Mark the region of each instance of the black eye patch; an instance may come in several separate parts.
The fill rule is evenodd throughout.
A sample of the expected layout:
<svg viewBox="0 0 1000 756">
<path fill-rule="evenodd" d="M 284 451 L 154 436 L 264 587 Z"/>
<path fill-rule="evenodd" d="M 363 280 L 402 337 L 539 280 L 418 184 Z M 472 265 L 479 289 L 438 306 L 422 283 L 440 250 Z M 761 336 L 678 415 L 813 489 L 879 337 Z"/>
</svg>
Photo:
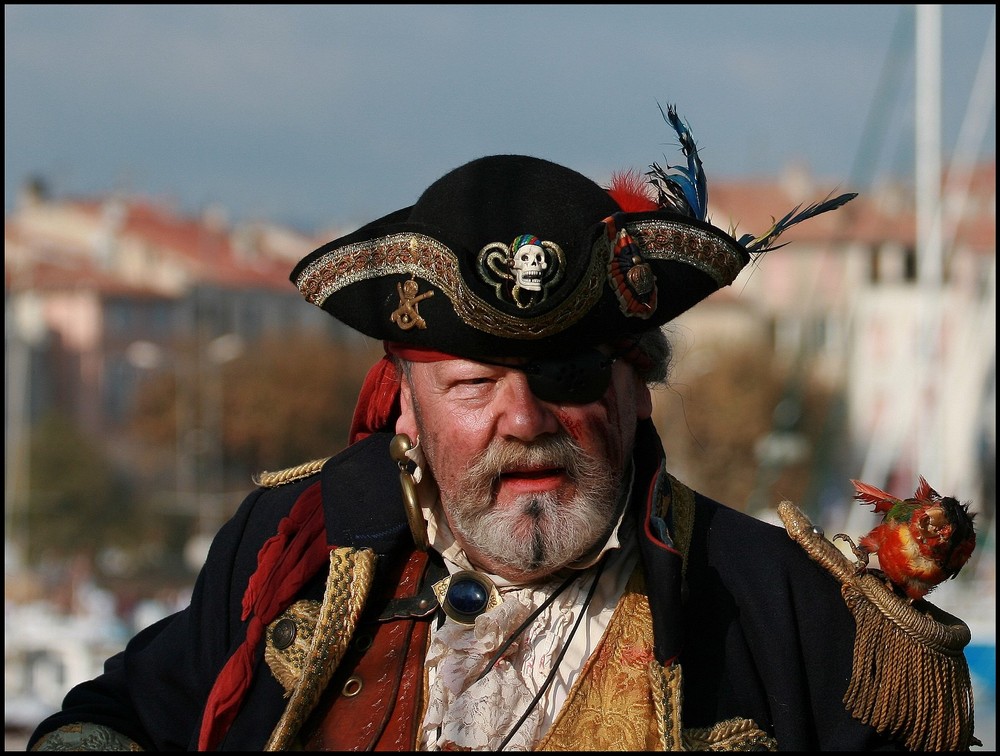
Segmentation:
<svg viewBox="0 0 1000 756">
<path fill-rule="evenodd" d="M 605 394 L 611 381 L 612 367 L 616 358 L 602 353 L 594 348 L 565 357 L 546 359 L 537 359 L 521 364 L 499 363 L 475 358 L 479 361 L 516 369 L 525 373 L 532 392 L 539 400 L 556 403 L 590 403 L 598 400 Z"/>
</svg>

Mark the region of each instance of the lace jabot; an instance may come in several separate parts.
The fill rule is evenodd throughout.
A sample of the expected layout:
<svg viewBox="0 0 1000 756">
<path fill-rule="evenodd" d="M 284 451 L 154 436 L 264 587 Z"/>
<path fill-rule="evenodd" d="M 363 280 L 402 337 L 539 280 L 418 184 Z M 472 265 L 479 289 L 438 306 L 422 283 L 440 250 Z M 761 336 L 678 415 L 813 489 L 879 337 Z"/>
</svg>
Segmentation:
<svg viewBox="0 0 1000 756">
<path fill-rule="evenodd" d="M 428 702 L 421 732 L 421 748 L 431 750 L 530 750 L 548 730 L 585 662 L 601 638 L 635 564 L 636 549 L 623 547 L 634 542 L 632 520 L 622 516 L 603 546 L 571 568 L 580 575 L 569 583 L 512 643 L 488 673 L 478 679 L 494 654 L 532 613 L 552 597 L 566 579 L 566 570 L 544 582 L 520 587 L 491 574 L 502 595 L 503 603 L 477 617 L 474 626 L 462 625 L 449 620 L 433 631 L 427 658 Z M 443 516 L 425 508 L 430 544 L 443 555 L 450 572 L 474 569 L 456 542 Z M 552 672 L 552 678 L 536 705 L 531 703 Z M 593 585 L 600 559 L 606 559 L 597 586 Z M 572 632 L 581 611 L 585 613 L 578 631 Z M 562 652 L 564 656 L 553 674 L 553 666 Z M 588 603 L 587 596 L 593 586 L 595 590 Z"/>
</svg>

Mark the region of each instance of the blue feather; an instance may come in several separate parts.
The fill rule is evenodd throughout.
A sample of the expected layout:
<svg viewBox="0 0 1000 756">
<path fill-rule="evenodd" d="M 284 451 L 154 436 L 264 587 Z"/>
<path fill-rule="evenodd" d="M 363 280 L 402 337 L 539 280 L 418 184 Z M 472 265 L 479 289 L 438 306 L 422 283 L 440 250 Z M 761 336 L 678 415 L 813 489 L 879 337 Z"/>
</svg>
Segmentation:
<svg viewBox="0 0 1000 756">
<path fill-rule="evenodd" d="M 758 236 L 751 234 L 744 234 L 738 241 L 749 253 L 758 254 L 771 250 L 778 249 L 785 244 L 775 245 L 774 243 L 782 233 L 792 226 L 823 213 L 836 209 L 856 197 L 858 193 L 847 193 L 812 204 L 799 213 L 800 204 L 794 208 L 781 219 L 773 224 L 765 233 Z"/>
<path fill-rule="evenodd" d="M 707 183 L 701 160 L 689 124 L 677 115 L 675 106 L 669 104 L 666 109 L 659 105 L 661 114 L 676 133 L 683 153 L 687 159 L 687 166 L 660 165 L 653 162 L 646 174 L 648 183 L 654 187 L 657 193 L 657 202 L 661 208 L 707 222 L 708 200 Z M 805 220 L 840 207 L 856 197 L 857 193 L 848 193 L 833 197 L 828 197 L 801 210 L 801 204 L 794 208 L 761 235 L 743 234 L 737 241 L 748 253 L 759 254 L 785 245 L 774 243 L 789 228 Z M 736 234 L 734 228 L 729 235 Z"/>
<path fill-rule="evenodd" d="M 660 107 L 661 115 L 677 134 L 683 154 L 687 157 L 687 167 L 667 165 L 665 169 L 654 162 L 646 174 L 649 178 L 649 183 L 657 190 L 657 200 L 661 207 L 674 210 L 702 221 L 707 219 L 708 198 L 707 193 L 707 182 L 692 132 L 686 122 L 678 116 L 674 105 L 668 105 L 666 112 Z"/>
</svg>

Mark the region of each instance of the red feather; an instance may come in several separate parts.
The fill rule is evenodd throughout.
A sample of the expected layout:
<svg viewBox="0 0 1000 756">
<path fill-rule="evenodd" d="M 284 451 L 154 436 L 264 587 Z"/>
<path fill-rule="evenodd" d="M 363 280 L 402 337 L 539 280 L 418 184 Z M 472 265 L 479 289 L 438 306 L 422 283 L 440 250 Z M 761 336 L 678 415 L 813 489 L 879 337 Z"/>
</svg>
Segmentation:
<svg viewBox="0 0 1000 756">
<path fill-rule="evenodd" d="M 919 476 L 919 484 L 914 494 L 914 498 L 923 501 L 936 500 L 940 499 L 940 495 L 929 485 L 923 476 Z"/>
<path fill-rule="evenodd" d="M 886 512 L 899 500 L 892 495 L 876 487 L 858 480 L 851 480 L 857 491 L 855 495 L 855 499 L 862 503 L 874 505 L 874 512 Z"/>
<path fill-rule="evenodd" d="M 649 185 L 636 170 L 631 169 L 621 173 L 613 174 L 608 190 L 609 195 L 618 204 L 622 211 L 628 213 L 650 211 L 659 209 L 657 203 L 650 195 L 650 189 Z"/>
</svg>

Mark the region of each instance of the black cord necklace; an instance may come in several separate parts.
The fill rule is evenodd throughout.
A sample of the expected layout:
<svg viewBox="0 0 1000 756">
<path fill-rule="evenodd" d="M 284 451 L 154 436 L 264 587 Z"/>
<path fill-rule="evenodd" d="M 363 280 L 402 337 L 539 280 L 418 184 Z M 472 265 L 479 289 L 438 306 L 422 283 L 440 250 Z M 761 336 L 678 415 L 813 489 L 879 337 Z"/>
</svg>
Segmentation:
<svg viewBox="0 0 1000 756">
<path fill-rule="evenodd" d="M 602 558 L 595 572 L 594 577 L 583 605 L 571 631 L 554 662 L 548 675 L 522 715 L 498 746 L 497 751 L 503 750 L 537 705 L 540 699 L 552 682 L 592 600 L 606 561 Z M 579 575 L 571 574 L 507 639 L 492 656 L 487 665 L 474 682 L 479 682 L 495 665 L 509 647 L 534 621 Z"/>
</svg>

